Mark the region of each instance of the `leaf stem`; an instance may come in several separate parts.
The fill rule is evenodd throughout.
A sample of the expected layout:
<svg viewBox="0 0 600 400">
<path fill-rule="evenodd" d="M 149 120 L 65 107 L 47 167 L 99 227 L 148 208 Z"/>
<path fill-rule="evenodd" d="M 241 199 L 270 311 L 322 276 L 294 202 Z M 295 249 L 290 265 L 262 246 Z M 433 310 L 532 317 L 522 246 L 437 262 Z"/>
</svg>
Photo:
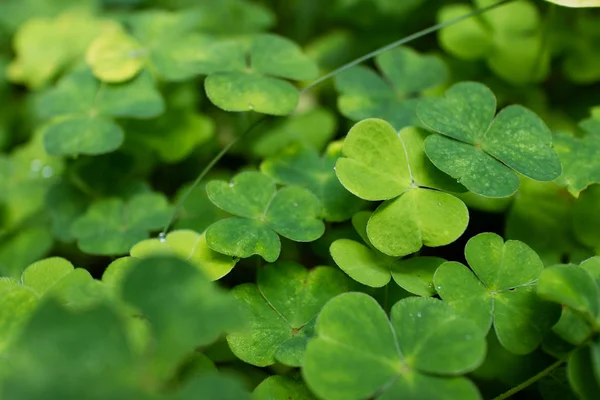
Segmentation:
<svg viewBox="0 0 600 400">
<path fill-rule="evenodd" d="M 492 400 L 502 400 L 507 399 L 536 382 L 547 375 L 555 369 L 563 364 L 569 357 L 572 353 L 568 353 L 546 368 L 527 380 L 516 386 L 496 397 Z"/>
<path fill-rule="evenodd" d="M 472 17 L 477 16 L 493 9 L 499 7 L 512 1 L 513 0 L 503 0 L 486 7 L 474 10 L 471 12 L 456 18 L 432 26 L 398 40 L 371 52 L 352 61 L 330 72 L 314 81 L 300 90 L 301 94 L 311 89 L 338 74 L 348 69 L 374 57 L 384 52 L 422 37 Z"/>
</svg>

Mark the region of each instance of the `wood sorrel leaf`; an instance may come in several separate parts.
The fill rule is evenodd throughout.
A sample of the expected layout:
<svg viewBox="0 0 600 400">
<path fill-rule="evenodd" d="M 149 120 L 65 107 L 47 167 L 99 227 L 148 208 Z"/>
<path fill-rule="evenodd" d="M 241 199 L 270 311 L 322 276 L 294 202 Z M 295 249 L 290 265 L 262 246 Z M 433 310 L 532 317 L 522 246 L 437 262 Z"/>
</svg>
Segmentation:
<svg viewBox="0 0 600 400">
<path fill-rule="evenodd" d="M 441 265 L 436 272 L 434 278 L 436 289 L 441 298 L 465 317 L 473 320 L 485 335 L 493 324 L 500 343 L 508 350 L 516 354 L 526 354 L 532 352 L 540 343 L 544 335 L 558 319 L 560 310 L 551 303 L 539 299 L 536 294 L 537 280 L 544 267 L 536 253 L 523 243 L 518 241 L 509 241 L 505 243 L 501 237 L 492 233 L 482 233 L 470 239 L 465 248 L 465 255 L 471 269 L 457 262 L 448 262 Z"/>
<path fill-rule="evenodd" d="M 566 186 L 571 194 L 576 197 L 591 184 L 596 183 L 600 183 L 600 161 L 597 156 L 600 152 L 600 136 L 589 134 L 580 139 L 566 134 L 558 134 L 554 136 L 553 140 L 555 149 L 560 159 L 563 169 L 562 175 L 554 181 L 561 186 Z"/>
<path fill-rule="evenodd" d="M 560 176 L 562 170 L 559 158 L 552 148 L 552 139 L 550 131 L 538 116 L 524 107 L 515 105 L 504 108 L 494 119 L 496 108 L 496 101 L 492 92 L 484 85 L 472 82 L 461 82 L 448 89 L 444 98 L 432 98 L 422 99 L 417 110 L 419 117 L 428 128 L 440 134 L 429 136 L 425 142 L 425 152 L 434 165 L 458 180 L 474 193 L 488 197 L 506 197 L 515 193 L 519 186 L 518 176 L 513 170 L 535 180 L 542 181 L 550 181 Z"/>
<path fill-rule="evenodd" d="M 233 353 L 244 361 L 257 366 L 268 366 L 278 361 L 291 366 L 301 366 L 307 341 L 313 334 L 313 320 L 327 301 L 347 290 L 347 280 L 338 270 L 328 267 L 317 267 L 309 271 L 300 265 L 292 262 L 281 262 L 267 266 L 259 271 L 257 284 L 243 284 L 233 289 L 233 294 L 243 311 L 247 313 L 250 326 L 244 331 L 228 335 L 227 340 Z"/>
</svg>

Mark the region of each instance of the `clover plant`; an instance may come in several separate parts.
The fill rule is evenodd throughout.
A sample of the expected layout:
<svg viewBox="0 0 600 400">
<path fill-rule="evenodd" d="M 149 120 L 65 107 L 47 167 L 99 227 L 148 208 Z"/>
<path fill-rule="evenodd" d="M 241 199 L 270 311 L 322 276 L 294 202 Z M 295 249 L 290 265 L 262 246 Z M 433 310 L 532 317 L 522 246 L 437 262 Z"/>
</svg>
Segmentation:
<svg viewBox="0 0 600 400">
<path fill-rule="evenodd" d="M 0 2 L 0 340 L 0 400 L 76 399 L 111 400 L 392 400 L 600 399 L 600 21 L 600 0 L 462 0 L 442 3 L 428 0 L 303 0 L 4 0 Z"/>
</svg>

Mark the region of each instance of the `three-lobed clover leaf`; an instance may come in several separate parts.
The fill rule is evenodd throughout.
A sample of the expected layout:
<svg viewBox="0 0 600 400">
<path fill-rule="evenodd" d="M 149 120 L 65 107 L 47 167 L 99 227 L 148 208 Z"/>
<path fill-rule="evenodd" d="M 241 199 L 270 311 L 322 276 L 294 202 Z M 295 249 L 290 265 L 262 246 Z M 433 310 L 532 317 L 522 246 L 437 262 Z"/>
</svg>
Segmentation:
<svg viewBox="0 0 600 400">
<path fill-rule="evenodd" d="M 566 186 L 571 194 L 576 197 L 591 184 L 596 183 L 600 183 L 600 158 L 596 155 L 600 154 L 600 136 L 591 134 L 588 134 L 582 138 L 577 138 L 565 133 L 559 133 L 554 136 L 553 140 L 554 148 L 560 159 L 562 166 L 562 173 L 555 181 L 558 185 Z"/>
<path fill-rule="evenodd" d="M 516 354 L 527 354 L 533 351 L 540 343 L 543 337 L 558 319 L 559 311 L 554 305 L 539 298 L 536 293 L 537 280 L 544 267 L 537 254 L 522 242 L 509 240 L 505 243 L 501 237 L 492 233 L 482 233 L 470 239 L 465 248 L 465 256 L 471 269 L 458 262 L 446 262 L 439 267 L 434 276 L 434 282 L 437 292 L 444 301 L 464 316 L 474 321 L 483 334 L 487 334 L 492 324 L 500 342 L 506 349 Z"/>
<path fill-rule="evenodd" d="M 435 168 L 426 157 L 423 148 L 426 133 L 415 128 L 407 128 L 397 133 L 389 123 L 378 119 L 368 119 L 355 124 L 345 139 L 342 151 L 343 157 L 338 159 L 336 165 L 336 173 L 342 185 L 352 193 L 363 199 L 374 201 L 387 200 L 378 207 L 369 220 L 367 230 L 370 242 L 380 251 L 391 256 L 403 256 L 418 251 L 423 245 L 433 247 L 447 245 L 461 236 L 467 226 L 469 217 L 467 208 L 462 201 L 451 195 L 434 189 L 461 190 L 461 186 Z"/>
<path fill-rule="evenodd" d="M 512 105 L 505 108 L 496 115 L 496 99 L 493 93 L 483 84 L 472 82 L 462 82 L 454 85 L 447 90 L 444 98 L 430 98 L 422 99 L 417 108 L 418 116 L 426 127 L 439 134 L 429 136 L 425 142 L 425 151 L 428 157 L 435 166 L 456 179 L 472 192 L 487 197 L 506 197 L 515 193 L 519 186 L 519 178 L 517 172 L 536 181 L 551 181 L 560 176 L 562 169 L 558 156 L 552 148 L 552 138 L 550 130 L 535 113 L 519 105 Z"/>
<path fill-rule="evenodd" d="M 596 254 L 600 254 L 600 231 L 597 226 L 600 226 L 600 183 L 589 187 L 583 192 L 573 208 L 573 230 L 576 238 L 583 244 L 594 250 Z"/>
<path fill-rule="evenodd" d="M 114 118 L 122 117 L 145 118 L 155 117 L 164 111 L 164 101 L 154 86 L 152 78 L 147 74 L 142 74 L 133 80 L 119 85 L 108 85 L 97 80 L 88 69 L 80 69 L 72 72 L 59 81 L 56 87 L 41 95 L 36 104 L 39 115 L 45 119 L 52 118 L 44 133 L 44 147 L 50 155 L 95 155 L 113 151 L 120 147 L 124 139 L 124 133 L 120 126 L 114 122 Z"/>
<path fill-rule="evenodd" d="M 364 202 L 346 190 L 338 180 L 334 168 L 337 160 L 340 156 L 341 147 L 333 142 L 322 157 L 314 149 L 301 145 L 293 145 L 279 152 L 277 156 L 270 157 L 261 163 L 260 168 L 262 172 L 270 176 L 279 183 L 304 187 L 318 197 L 322 206 L 321 216 L 325 221 L 340 222 L 347 220 L 363 206 Z"/>
<path fill-rule="evenodd" d="M 167 256 L 168 255 L 176 256 L 184 259 L 204 273 L 207 278 L 212 281 L 217 280 L 228 274 L 233 268 L 237 262 L 236 258 L 217 253 L 208 247 L 205 235 L 189 230 L 177 230 L 169 233 L 163 238 L 157 238 L 147 239 L 137 243 L 131 248 L 130 255 L 136 258 L 146 258 L 159 255 Z"/>
<path fill-rule="evenodd" d="M 433 276 L 437 268 L 447 260 L 436 257 L 415 257 L 408 259 L 402 259 L 386 255 L 375 248 L 369 240 L 367 233 L 367 223 L 372 213 L 365 211 L 353 215 L 352 222 L 354 228 L 363 240 L 365 244 L 349 239 L 344 238 L 333 241 L 330 246 L 330 254 L 339 268 L 356 281 L 364 285 L 372 287 L 382 287 L 388 284 L 391 278 L 401 287 L 411 293 L 421 296 L 432 296 L 436 293 L 433 284 Z"/>
<path fill-rule="evenodd" d="M 217 180 L 209 182 L 206 186 L 208 197 L 216 206 L 237 217 L 228 218 L 212 224 L 206 231 L 206 239 L 209 247 L 220 253 L 243 258 L 258 254 L 269 262 L 275 261 L 279 256 L 281 245 L 278 234 L 291 240 L 301 242 L 314 241 L 323 235 L 325 228 L 319 217 L 321 207 L 318 198 L 306 189 L 294 186 L 285 187 L 278 190 L 274 181 L 269 177 L 259 172 L 249 171 L 238 174 L 229 182 Z"/>
<path fill-rule="evenodd" d="M 447 78 L 448 72 L 444 62 L 436 56 L 430 55 L 421 55 L 408 47 L 401 47 L 380 54 L 375 59 L 375 63 L 383 76 L 381 77 L 370 68 L 362 66 L 354 67 L 337 75 L 335 79 L 336 88 L 340 95 L 338 99 L 338 107 L 343 115 L 355 121 L 371 118 L 380 118 L 386 120 L 397 130 L 410 126 L 421 125 L 416 115 L 416 109 L 418 100 L 416 96 L 429 89 L 444 83 Z"/>
<path fill-rule="evenodd" d="M 237 311 L 232 297 L 213 284 L 195 267 L 185 261 L 172 257 L 161 256 L 137 260 L 126 273 L 120 288 L 123 300 L 137 309 L 143 318 L 149 322 L 152 338 L 147 349 L 151 355 L 148 368 L 152 375 L 161 379 L 167 379 L 172 377 L 178 365 L 187 357 L 192 355 L 197 347 L 212 343 L 223 331 L 238 328 L 241 316 Z"/>
<path fill-rule="evenodd" d="M 299 100 L 298 90 L 286 80 L 309 80 L 317 77 L 318 69 L 315 63 L 303 53 L 297 45 L 288 39 L 272 34 L 255 34 L 247 44 L 239 42 L 229 41 L 215 44 L 213 50 L 207 50 L 207 60 L 204 66 L 199 67 L 200 72 L 208 74 L 205 83 L 206 94 L 213 104 L 224 110 L 237 112 L 252 111 L 274 115 L 286 115 L 295 110 Z"/>
<path fill-rule="evenodd" d="M 129 31 L 120 25 L 96 38 L 87 49 L 86 60 L 96 77 L 105 82 L 117 83 L 126 81 L 134 77 L 146 68 L 165 80 L 170 81 L 179 81 L 191 78 L 197 74 L 196 64 L 203 53 L 203 49 L 215 40 L 194 32 L 197 17 L 191 12 L 174 12 L 162 10 L 149 10 L 135 14 L 126 20 Z"/>
<path fill-rule="evenodd" d="M 314 319 L 326 302 L 332 298 L 346 291 L 348 287 L 346 278 L 339 270 L 323 266 L 308 270 L 298 264 L 291 262 L 280 262 L 265 267 L 259 270 L 257 284 L 243 284 L 233 289 L 232 293 L 249 321 L 248 327 L 242 331 L 232 333 L 227 336 L 227 341 L 233 353 L 243 361 L 261 367 L 279 362 L 291 366 L 301 366 L 307 342 L 313 337 Z"/>
<path fill-rule="evenodd" d="M 374 299 L 364 293 L 347 293 L 330 300 L 318 316 L 315 329 L 317 337 L 309 342 L 304 361 L 302 373 L 305 380 L 311 390 L 324 400 L 358 400 L 372 397 L 383 400 L 402 398 L 453 399 L 480 399 L 479 394 L 474 384 L 467 379 L 459 376 L 475 369 L 483 362 L 485 355 L 485 337 L 479 328 L 471 321 L 458 315 L 450 306 L 436 299 L 411 297 L 401 300 L 391 308 L 391 324 L 384 311 Z"/>
<path fill-rule="evenodd" d="M 163 195 L 156 193 L 144 193 L 135 195 L 125 202 L 118 198 L 103 199 L 91 204 L 86 213 L 75 220 L 71 227 L 71 233 L 77 240 L 78 247 L 83 251 L 89 254 L 106 255 L 119 255 L 128 253 L 132 246 L 141 241 L 148 238 L 150 231 L 158 230 L 168 222 L 172 212 L 167 200 Z"/>
</svg>

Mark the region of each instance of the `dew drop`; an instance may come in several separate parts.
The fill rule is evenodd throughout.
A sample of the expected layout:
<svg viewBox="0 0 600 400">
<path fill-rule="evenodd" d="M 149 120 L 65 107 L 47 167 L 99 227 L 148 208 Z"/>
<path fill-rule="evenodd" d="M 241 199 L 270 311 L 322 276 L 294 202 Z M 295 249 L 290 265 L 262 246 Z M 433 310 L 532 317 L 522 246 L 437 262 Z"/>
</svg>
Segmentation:
<svg viewBox="0 0 600 400">
<path fill-rule="evenodd" d="M 166 242 L 166 236 L 164 232 L 161 232 L 158 237 L 160 242 Z"/>
<path fill-rule="evenodd" d="M 421 318 L 422 315 L 421 312 L 418 312 L 417 315 L 418 318 Z"/>
<path fill-rule="evenodd" d="M 254 109 L 254 105 L 250 103 L 249 104 L 248 106 L 249 110 L 253 110 Z"/>
<path fill-rule="evenodd" d="M 441 286 L 437 286 L 437 288 L 435 289 L 440 290 L 441 288 Z"/>
<path fill-rule="evenodd" d="M 41 171 L 42 177 L 47 178 L 49 178 L 53 176 L 54 172 L 52 167 L 50 166 L 44 166 Z"/>
<path fill-rule="evenodd" d="M 234 187 L 234 183 L 230 182 L 232 183 L 229 183 L 229 187 Z"/>
<path fill-rule="evenodd" d="M 35 159 L 31 161 L 31 163 L 30 167 L 32 171 L 37 172 L 41 170 L 43 165 L 41 160 Z"/>
</svg>

